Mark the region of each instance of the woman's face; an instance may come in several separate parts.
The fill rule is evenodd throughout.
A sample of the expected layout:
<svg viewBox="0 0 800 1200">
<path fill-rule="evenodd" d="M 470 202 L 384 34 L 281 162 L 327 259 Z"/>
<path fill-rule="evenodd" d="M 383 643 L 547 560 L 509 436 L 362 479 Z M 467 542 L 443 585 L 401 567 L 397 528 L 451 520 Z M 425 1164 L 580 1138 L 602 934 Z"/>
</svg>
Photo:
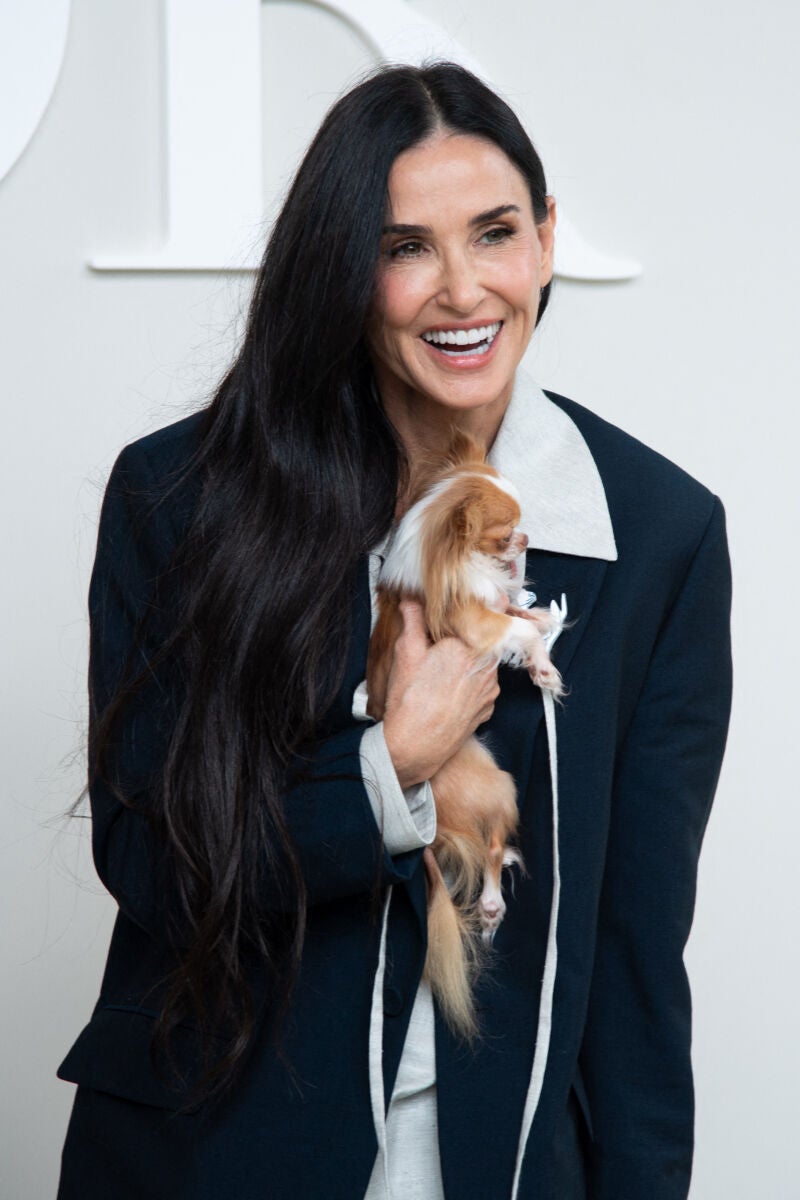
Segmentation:
<svg viewBox="0 0 800 1200">
<path fill-rule="evenodd" d="M 501 149 L 488 140 L 470 135 L 439 133 L 398 156 L 389 176 L 389 202 L 368 336 L 378 384 L 390 420 L 401 412 L 451 419 L 470 410 L 489 410 L 500 420 L 511 394 L 515 372 L 534 329 L 541 289 L 552 277 L 554 203 L 549 199 L 549 219 L 536 225 L 526 180 Z"/>
</svg>

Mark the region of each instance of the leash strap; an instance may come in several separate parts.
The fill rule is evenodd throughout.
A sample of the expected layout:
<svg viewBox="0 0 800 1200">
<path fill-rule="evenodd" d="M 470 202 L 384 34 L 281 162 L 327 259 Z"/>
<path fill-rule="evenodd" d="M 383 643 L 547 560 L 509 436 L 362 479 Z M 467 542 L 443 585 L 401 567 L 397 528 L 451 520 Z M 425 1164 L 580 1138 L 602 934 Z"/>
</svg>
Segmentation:
<svg viewBox="0 0 800 1200">
<path fill-rule="evenodd" d="M 542 695 L 547 736 L 552 799 L 553 886 L 546 953 L 540 998 L 538 1023 L 533 1065 L 524 1107 L 511 1199 L 517 1200 L 526 1146 L 542 1090 L 551 1036 L 553 999 L 557 964 L 557 926 L 560 896 L 558 773 L 556 720 L 554 699 L 550 691 L 542 688 Z"/>
</svg>

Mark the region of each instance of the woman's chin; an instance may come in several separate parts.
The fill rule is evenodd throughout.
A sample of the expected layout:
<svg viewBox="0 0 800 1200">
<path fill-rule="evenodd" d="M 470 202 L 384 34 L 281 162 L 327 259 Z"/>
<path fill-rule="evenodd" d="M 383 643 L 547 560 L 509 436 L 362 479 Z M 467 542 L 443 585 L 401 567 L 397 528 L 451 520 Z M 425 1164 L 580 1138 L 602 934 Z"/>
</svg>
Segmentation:
<svg viewBox="0 0 800 1200">
<path fill-rule="evenodd" d="M 515 370 L 502 370 L 492 369 L 483 373 L 473 372 L 457 375 L 449 371 L 427 376 L 424 387 L 421 389 L 431 402 L 440 404 L 451 409 L 473 409 L 509 401 L 513 386 Z"/>
</svg>

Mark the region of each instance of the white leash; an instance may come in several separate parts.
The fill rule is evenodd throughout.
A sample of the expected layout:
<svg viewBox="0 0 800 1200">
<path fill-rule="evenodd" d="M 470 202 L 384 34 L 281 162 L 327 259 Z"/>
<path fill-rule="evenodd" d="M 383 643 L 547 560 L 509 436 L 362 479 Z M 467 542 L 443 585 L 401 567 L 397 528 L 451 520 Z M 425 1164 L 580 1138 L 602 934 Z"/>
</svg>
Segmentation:
<svg viewBox="0 0 800 1200">
<path fill-rule="evenodd" d="M 558 775 L 556 720 L 554 700 L 551 691 L 541 689 L 547 735 L 552 797 L 553 887 L 546 953 L 540 998 L 538 1022 L 533 1065 L 524 1107 L 511 1199 L 517 1200 L 526 1146 L 542 1090 L 550 1043 L 553 999 L 557 964 L 557 928 L 560 893 Z"/>
</svg>

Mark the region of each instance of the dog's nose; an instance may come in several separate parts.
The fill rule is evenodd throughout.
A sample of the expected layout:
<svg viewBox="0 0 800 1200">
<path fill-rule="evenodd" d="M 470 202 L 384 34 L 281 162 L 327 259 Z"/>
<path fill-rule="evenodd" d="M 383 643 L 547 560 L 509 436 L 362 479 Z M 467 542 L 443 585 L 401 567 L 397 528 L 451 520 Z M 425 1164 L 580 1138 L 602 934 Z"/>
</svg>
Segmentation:
<svg viewBox="0 0 800 1200">
<path fill-rule="evenodd" d="M 523 532 L 518 534 L 518 538 L 520 545 L 523 550 L 527 549 L 529 543 L 529 539 L 527 535 Z"/>
</svg>

